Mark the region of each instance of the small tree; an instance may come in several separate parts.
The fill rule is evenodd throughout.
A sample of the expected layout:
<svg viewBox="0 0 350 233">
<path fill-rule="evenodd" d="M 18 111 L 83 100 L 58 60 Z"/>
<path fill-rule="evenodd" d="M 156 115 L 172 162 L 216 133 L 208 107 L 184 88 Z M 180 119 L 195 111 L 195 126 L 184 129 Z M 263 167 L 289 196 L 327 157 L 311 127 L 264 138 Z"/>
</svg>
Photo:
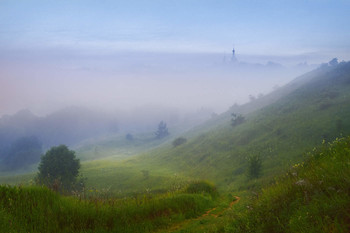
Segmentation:
<svg viewBox="0 0 350 233">
<path fill-rule="evenodd" d="M 80 160 L 76 158 L 74 151 L 70 150 L 65 145 L 61 145 L 57 147 L 53 147 L 49 150 L 46 153 L 41 159 L 39 166 L 39 172 L 37 176 L 37 181 L 39 184 L 43 184 L 52 189 L 56 191 L 64 192 L 68 192 L 73 190 L 77 188 L 77 177 L 79 173 L 80 165 Z"/>
<path fill-rule="evenodd" d="M 245 120 L 245 118 L 240 114 L 238 115 L 234 113 L 232 113 L 231 116 L 232 116 L 231 121 L 231 126 L 233 127 L 243 123 Z"/>
<path fill-rule="evenodd" d="M 158 130 L 155 133 L 157 139 L 160 139 L 165 137 L 169 135 L 168 129 L 166 123 L 162 121 L 161 121 L 158 126 Z"/>
<path fill-rule="evenodd" d="M 255 178 L 259 178 L 261 174 L 262 164 L 261 159 L 259 155 L 253 155 L 248 158 L 249 165 L 248 168 L 248 177 L 252 179 Z"/>
<path fill-rule="evenodd" d="M 39 162 L 41 154 L 42 154 L 42 145 L 38 138 L 34 136 L 30 136 L 32 137 L 24 137 L 20 138 L 14 142 L 11 146 L 9 151 L 7 157 L 4 158 L 3 163 L 8 170 L 13 170 L 25 167 L 32 164 Z"/>
<path fill-rule="evenodd" d="M 133 135 L 129 133 L 127 134 L 126 135 L 126 139 L 129 141 L 133 141 L 134 139 Z"/>
<path fill-rule="evenodd" d="M 182 137 L 179 137 L 175 139 L 172 143 L 174 147 L 176 147 L 187 142 L 187 139 Z"/>
</svg>

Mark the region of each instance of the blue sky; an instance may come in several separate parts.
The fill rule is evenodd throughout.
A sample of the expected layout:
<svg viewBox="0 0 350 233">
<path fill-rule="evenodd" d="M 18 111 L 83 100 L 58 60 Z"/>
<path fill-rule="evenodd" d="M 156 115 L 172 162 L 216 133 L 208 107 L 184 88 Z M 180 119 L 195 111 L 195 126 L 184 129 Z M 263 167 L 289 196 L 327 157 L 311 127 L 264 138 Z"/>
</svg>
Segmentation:
<svg viewBox="0 0 350 233">
<path fill-rule="evenodd" d="M 68 1 L 0 0 L 0 47 L 9 49 L 68 48 L 97 50 L 136 50 L 178 52 L 226 52 L 234 45 L 240 54 L 256 54 L 289 55 L 308 53 L 324 53 L 343 56 L 349 53 L 350 33 L 350 1 L 340 0 L 295 0 L 261 1 L 189 0 L 109 1 L 73 0 Z"/>
</svg>

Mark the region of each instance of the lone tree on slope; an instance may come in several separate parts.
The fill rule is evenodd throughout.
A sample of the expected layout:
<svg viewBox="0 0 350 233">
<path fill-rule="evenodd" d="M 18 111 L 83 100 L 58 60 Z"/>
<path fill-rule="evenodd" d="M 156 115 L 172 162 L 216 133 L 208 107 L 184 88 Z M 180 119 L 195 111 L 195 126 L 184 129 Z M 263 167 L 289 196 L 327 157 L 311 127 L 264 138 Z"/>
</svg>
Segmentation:
<svg viewBox="0 0 350 233">
<path fill-rule="evenodd" d="M 169 134 L 167 126 L 165 122 L 161 121 L 158 126 L 158 130 L 155 133 L 157 139 L 161 139 L 169 135 Z"/>
</svg>

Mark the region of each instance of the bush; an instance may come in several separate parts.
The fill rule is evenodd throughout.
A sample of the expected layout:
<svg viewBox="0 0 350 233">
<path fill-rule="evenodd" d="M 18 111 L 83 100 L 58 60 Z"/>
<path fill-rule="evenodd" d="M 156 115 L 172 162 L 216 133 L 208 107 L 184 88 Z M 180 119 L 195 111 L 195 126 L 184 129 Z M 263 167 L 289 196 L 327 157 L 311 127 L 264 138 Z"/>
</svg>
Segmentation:
<svg viewBox="0 0 350 233">
<path fill-rule="evenodd" d="M 231 126 L 233 127 L 238 125 L 244 123 L 245 119 L 241 114 L 238 115 L 234 113 L 232 113 Z"/>
<path fill-rule="evenodd" d="M 211 195 L 213 197 L 211 198 L 216 198 L 218 195 L 218 193 L 215 186 L 212 184 L 206 181 L 197 181 L 199 182 L 194 182 L 190 184 L 186 187 L 185 192 L 193 194 L 201 194 L 206 193 Z"/>
<path fill-rule="evenodd" d="M 178 137 L 180 138 L 176 138 L 172 143 L 174 147 L 176 147 L 183 144 L 187 142 L 187 139 L 182 137 Z"/>
<path fill-rule="evenodd" d="M 248 169 L 248 177 L 252 179 L 255 178 L 259 178 L 261 174 L 262 164 L 262 163 L 261 159 L 259 155 L 251 155 L 248 160 L 249 164 Z"/>
</svg>

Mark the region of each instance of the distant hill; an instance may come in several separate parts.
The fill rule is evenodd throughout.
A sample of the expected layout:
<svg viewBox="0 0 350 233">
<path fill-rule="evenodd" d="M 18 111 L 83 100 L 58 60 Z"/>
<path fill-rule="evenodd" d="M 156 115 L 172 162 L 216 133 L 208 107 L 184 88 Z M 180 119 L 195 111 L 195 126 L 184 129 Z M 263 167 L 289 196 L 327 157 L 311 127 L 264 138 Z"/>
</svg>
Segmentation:
<svg viewBox="0 0 350 233">
<path fill-rule="evenodd" d="M 29 110 L 22 110 L 11 116 L 7 115 L 0 118 L 0 167 L 7 167 L 11 170 L 8 164 L 14 164 L 10 167 L 19 167 L 13 163 L 21 158 L 11 159 L 17 141 L 26 138 L 35 137 L 38 141 L 44 151 L 53 146 L 63 144 L 77 148 L 81 151 L 88 152 L 89 156 L 84 154 L 84 159 L 96 159 L 122 153 L 121 157 L 133 155 L 141 149 L 145 150 L 159 144 L 165 140 L 154 142 L 154 134 L 160 121 L 164 119 L 170 128 L 170 137 L 178 134 L 191 127 L 204 121 L 210 117 L 211 111 L 203 109 L 197 112 L 181 118 L 178 113 L 171 109 L 153 107 L 135 109 L 129 112 L 108 112 L 106 113 L 92 110 L 82 107 L 72 106 L 54 112 L 44 117 L 39 117 L 35 115 Z M 89 149 L 91 146 L 80 148 L 88 142 L 90 142 L 99 146 L 109 144 L 108 153 L 96 153 L 96 147 Z M 125 139 L 126 134 L 135 135 L 135 140 L 131 141 Z M 37 159 L 30 159 L 22 158 L 26 161 L 30 161 L 37 162 L 40 156 L 33 156 Z M 102 148 L 102 152 L 106 152 L 106 148 Z M 116 142 L 114 146 L 112 142 Z"/>
<path fill-rule="evenodd" d="M 64 144 L 71 145 L 89 137 L 103 133 L 110 132 L 114 132 L 118 130 L 117 119 L 110 119 L 87 109 L 78 107 L 71 107 L 53 113 L 45 117 L 40 117 L 36 116 L 28 110 L 22 110 L 11 116 L 3 116 L 0 120 L 0 158 L 5 156 L 7 150 L 15 140 L 22 137 L 35 136 L 41 141 L 44 147 L 49 147 L 53 145 Z"/>
</svg>

